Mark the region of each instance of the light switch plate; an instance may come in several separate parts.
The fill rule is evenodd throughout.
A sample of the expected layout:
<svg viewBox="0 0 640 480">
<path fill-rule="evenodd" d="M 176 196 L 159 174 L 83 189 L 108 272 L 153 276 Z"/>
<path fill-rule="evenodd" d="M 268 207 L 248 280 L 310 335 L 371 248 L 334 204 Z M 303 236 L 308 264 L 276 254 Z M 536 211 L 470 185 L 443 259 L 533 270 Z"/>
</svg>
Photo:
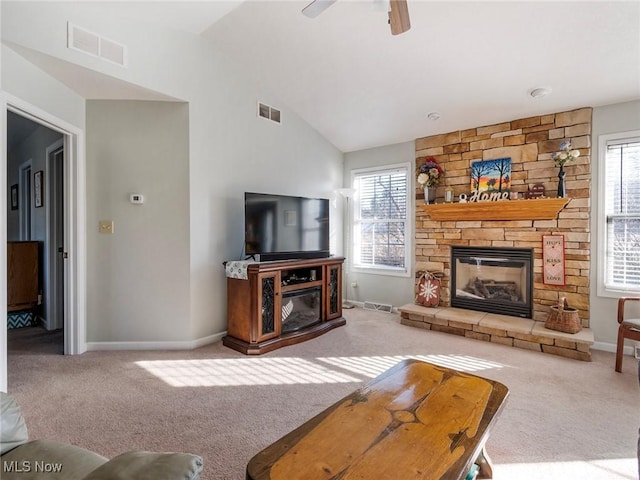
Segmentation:
<svg viewBox="0 0 640 480">
<path fill-rule="evenodd" d="M 114 222 L 110 220 L 102 220 L 100 221 L 99 222 L 99 231 L 100 233 L 109 234 L 113 234 L 114 232 Z"/>
</svg>

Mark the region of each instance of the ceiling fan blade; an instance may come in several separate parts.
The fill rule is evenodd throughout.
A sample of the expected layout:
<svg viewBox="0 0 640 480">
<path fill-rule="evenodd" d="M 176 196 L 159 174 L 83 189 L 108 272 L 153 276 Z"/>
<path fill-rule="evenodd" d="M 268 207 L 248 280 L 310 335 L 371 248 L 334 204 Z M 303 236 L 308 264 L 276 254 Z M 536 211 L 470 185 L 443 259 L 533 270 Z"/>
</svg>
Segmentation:
<svg viewBox="0 0 640 480">
<path fill-rule="evenodd" d="M 407 0 L 390 0 L 389 21 L 392 35 L 397 35 L 406 32 L 411 27 L 408 9 Z"/>
<path fill-rule="evenodd" d="M 302 9 L 302 13 L 306 16 L 310 18 L 315 18 L 323 12 L 337 0 L 315 0 Z"/>
</svg>

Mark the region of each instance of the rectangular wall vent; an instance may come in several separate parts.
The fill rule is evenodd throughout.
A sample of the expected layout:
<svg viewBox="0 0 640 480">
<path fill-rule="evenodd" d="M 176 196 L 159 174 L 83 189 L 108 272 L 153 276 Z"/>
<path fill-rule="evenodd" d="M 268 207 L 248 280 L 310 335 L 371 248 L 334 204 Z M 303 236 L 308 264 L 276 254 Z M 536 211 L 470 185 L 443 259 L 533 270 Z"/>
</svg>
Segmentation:
<svg viewBox="0 0 640 480">
<path fill-rule="evenodd" d="M 365 301 L 363 307 L 364 305 L 364 309 L 371 310 L 380 311 L 388 313 L 391 313 L 393 309 L 392 305 L 388 304 L 384 304 L 376 303 L 369 301 Z"/>
<path fill-rule="evenodd" d="M 258 116 L 274 122 L 280 124 L 281 122 L 281 111 L 273 107 L 267 105 L 261 102 L 258 102 Z"/>
<path fill-rule="evenodd" d="M 123 66 L 125 65 L 126 57 L 126 50 L 124 46 L 118 43 L 108 39 L 101 37 L 100 40 L 100 57 L 104 59 L 117 64 Z"/>
<path fill-rule="evenodd" d="M 100 51 L 100 40 L 99 36 L 89 31 L 85 30 L 70 23 L 68 23 L 68 48 L 80 51 L 97 57 Z"/>
<path fill-rule="evenodd" d="M 68 22 L 67 35 L 67 47 L 108 61 L 122 66 L 126 66 L 126 47 L 123 45 L 85 29 Z"/>
</svg>

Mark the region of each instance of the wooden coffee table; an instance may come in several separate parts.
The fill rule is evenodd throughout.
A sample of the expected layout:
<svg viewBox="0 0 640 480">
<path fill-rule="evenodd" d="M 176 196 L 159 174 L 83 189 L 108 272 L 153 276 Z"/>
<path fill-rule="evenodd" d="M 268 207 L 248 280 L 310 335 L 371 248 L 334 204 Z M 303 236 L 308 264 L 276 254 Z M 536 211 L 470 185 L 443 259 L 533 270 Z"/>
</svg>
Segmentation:
<svg viewBox="0 0 640 480">
<path fill-rule="evenodd" d="M 480 478 L 492 478 L 492 468 L 484 450 L 485 443 L 508 394 L 507 387 L 498 382 L 417 360 L 405 360 L 330 407 L 257 454 L 248 462 L 246 478 L 250 480 L 317 480 L 392 479 L 396 480 L 423 479 L 464 479 L 475 462 L 480 466 Z"/>
</svg>

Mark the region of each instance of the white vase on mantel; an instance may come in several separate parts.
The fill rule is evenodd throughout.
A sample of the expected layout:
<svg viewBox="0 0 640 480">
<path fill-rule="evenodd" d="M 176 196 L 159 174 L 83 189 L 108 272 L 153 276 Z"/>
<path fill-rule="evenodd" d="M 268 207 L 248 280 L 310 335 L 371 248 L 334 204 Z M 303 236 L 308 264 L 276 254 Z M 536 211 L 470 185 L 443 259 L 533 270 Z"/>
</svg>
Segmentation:
<svg viewBox="0 0 640 480">
<path fill-rule="evenodd" d="M 436 193 L 436 187 L 425 186 L 423 187 L 424 195 L 424 203 L 427 204 L 433 203 L 435 201 Z"/>
</svg>

